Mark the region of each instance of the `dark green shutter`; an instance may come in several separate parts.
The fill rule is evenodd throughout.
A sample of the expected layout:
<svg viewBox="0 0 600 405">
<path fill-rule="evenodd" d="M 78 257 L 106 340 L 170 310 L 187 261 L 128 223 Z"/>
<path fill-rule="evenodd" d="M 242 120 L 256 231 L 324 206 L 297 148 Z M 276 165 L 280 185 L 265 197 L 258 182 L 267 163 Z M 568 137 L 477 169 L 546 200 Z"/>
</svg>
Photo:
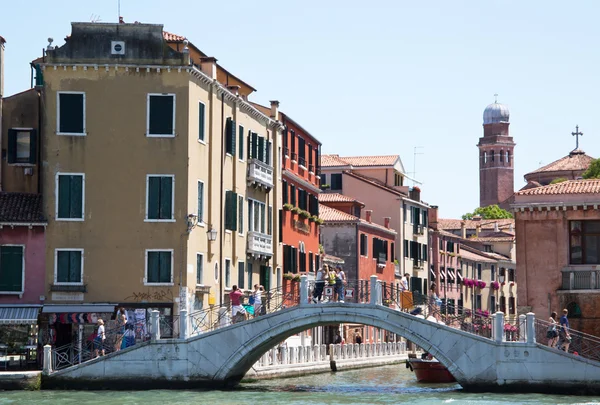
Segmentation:
<svg viewBox="0 0 600 405">
<path fill-rule="evenodd" d="M 60 107 L 59 116 L 60 122 L 59 133 L 75 133 L 80 134 L 84 132 L 83 101 L 83 94 L 79 94 L 61 93 L 59 96 L 59 109 Z"/>
<path fill-rule="evenodd" d="M 260 136 L 262 137 L 258 137 L 258 160 L 261 160 L 259 161 L 264 162 L 265 142 L 265 141 L 264 137 Z"/>
<path fill-rule="evenodd" d="M 205 139 L 205 121 L 206 123 L 205 116 L 205 105 L 199 101 L 199 140 L 204 141 Z"/>
<path fill-rule="evenodd" d="M 7 158 L 7 162 L 10 164 L 16 163 L 17 135 L 17 131 L 13 129 L 9 129 L 8 132 L 8 139 Z"/>
<path fill-rule="evenodd" d="M 247 159 L 249 160 L 253 158 L 252 151 L 253 140 L 252 139 L 252 133 L 249 129 L 247 139 Z"/>
<path fill-rule="evenodd" d="M 160 190 L 159 207 L 160 211 L 159 216 L 160 219 L 172 219 L 172 191 L 173 193 L 172 186 L 173 181 L 171 177 L 160 177 Z"/>
<path fill-rule="evenodd" d="M 30 131 L 30 150 L 29 163 L 32 164 L 36 164 L 37 162 L 37 130 L 34 129 Z"/>
<path fill-rule="evenodd" d="M 70 218 L 70 204 L 71 182 L 71 176 L 67 175 L 59 175 L 58 180 L 58 202 L 57 200 L 58 208 L 58 218 Z"/>
<path fill-rule="evenodd" d="M 273 215 L 273 210 L 271 206 L 268 207 L 267 215 L 267 219 L 268 223 L 267 228 L 267 233 L 268 235 L 272 235 L 273 229 L 272 219 Z"/>
<path fill-rule="evenodd" d="M 282 196 L 283 204 L 287 204 L 289 202 L 288 197 L 288 185 L 286 181 L 284 179 L 282 182 L 282 192 L 283 192 Z"/>
<path fill-rule="evenodd" d="M 70 263 L 70 258 L 69 251 L 57 251 L 57 282 L 70 282 L 69 277 L 70 273 L 69 269 Z"/>
<path fill-rule="evenodd" d="M 267 141 L 266 143 L 265 158 L 265 163 L 270 165 L 271 163 L 271 145 L 272 145 L 271 141 Z"/>
<path fill-rule="evenodd" d="M 158 282 L 159 278 L 159 252 L 148 252 L 147 261 L 148 259 L 147 268 L 147 283 L 154 283 Z"/>
<path fill-rule="evenodd" d="M 83 218 L 83 176 L 76 175 L 72 175 L 70 178 L 70 214 L 69 218 Z"/>
<path fill-rule="evenodd" d="M 226 153 L 235 156 L 236 129 L 236 122 L 231 118 L 227 118 L 226 123 L 225 133 L 226 141 Z"/>
<path fill-rule="evenodd" d="M 238 262 L 237 271 L 238 269 L 238 284 L 237 284 L 240 289 L 244 288 L 244 279 L 245 273 L 244 262 Z"/>
<path fill-rule="evenodd" d="M 296 206 L 296 187 L 293 185 L 291 185 L 290 188 L 291 198 L 290 198 L 292 206 Z"/>
<path fill-rule="evenodd" d="M 159 283 L 171 283 L 171 252 L 159 252 Z"/>
<path fill-rule="evenodd" d="M 174 99 L 172 95 L 152 95 L 150 98 L 149 134 L 154 135 L 173 135 L 174 131 L 173 124 L 173 107 Z"/>
<path fill-rule="evenodd" d="M 69 257 L 69 282 L 81 282 L 81 251 L 68 251 Z"/>
<path fill-rule="evenodd" d="M 23 274 L 23 248 L 19 246 L 2 246 L 0 249 L 0 291 L 9 292 L 19 292 L 23 290 L 22 286 Z"/>
<path fill-rule="evenodd" d="M 231 191 L 226 191 L 225 202 L 225 228 L 232 231 L 237 231 L 237 194 Z"/>
<path fill-rule="evenodd" d="M 244 142 L 244 127 L 240 125 L 239 128 L 238 135 L 239 141 L 238 150 L 239 156 L 237 157 L 241 160 L 245 159 L 244 158 L 244 146 L 243 148 Z M 242 288 L 241 285 L 240 288 Z"/>
<path fill-rule="evenodd" d="M 254 132 L 252 132 L 252 137 L 251 135 L 252 143 L 252 149 L 251 147 L 252 158 L 257 159 L 258 157 L 258 152 L 259 144 L 258 146 L 259 139 L 258 134 Z"/>
<path fill-rule="evenodd" d="M 147 201 L 148 209 L 148 219 L 159 219 L 159 209 L 161 178 L 154 176 L 148 178 L 148 203 Z"/>
<path fill-rule="evenodd" d="M 236 128 L 237 128 L 235 119 L 234 121 L 233 119 L 232 124 L 230 129 L 231 147 L 231 154 L 234 158 L 236 155 Z"/>
</svg>

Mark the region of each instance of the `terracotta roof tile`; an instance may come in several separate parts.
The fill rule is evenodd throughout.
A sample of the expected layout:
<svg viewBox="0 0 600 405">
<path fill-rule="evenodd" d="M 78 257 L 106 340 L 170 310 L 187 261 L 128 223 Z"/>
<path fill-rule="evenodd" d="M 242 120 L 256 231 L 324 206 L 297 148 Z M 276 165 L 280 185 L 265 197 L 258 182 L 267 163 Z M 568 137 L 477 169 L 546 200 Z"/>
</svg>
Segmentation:
<svg viewBox="0 0 600 405">
<path fill-rule="evenodd" d="M 336 193 L 320 193 L 318 196 L 319 202 L 322 203 L 345 202 L 349 202 L 356 203 L 360 204 L 364 206 L 365 204 L 351 197 L 342 194 Z"/>
<path fill-rule="evenodd" d="M 530 189 L 517 192 L 516 195 L 522 196 L 531 195 L 554 195 L 577 194 L 595 194 L 600 193 L 600 179 L 585 179 L 583 180 L 571 180 L 545 186 Z"/>
<path fill-rule="evenodd" d="M 469 251 L 464 248 L 464 246 L 461 246 L 461 250 L 459 254 L 463 260 L 479 261 L 480 262 L 494 263 L 496 261 L 493 259 L 489 258 L 477 253 Z"/>
<path fill-rule="evenodd" d="M 321 167 L 325 167 L 344 166 L 348 166 L 348 163 L 343 160 L 338 156 L 340 155 L 322 155 L 321 158 Z"/>
<path fill-rule="evenodd" d="M 0 223 L 45 223 L 43 212 L 43 203 L 42 196 L 38 194 L 19 193 L 7 192 L 0 192 Z"/>
<path fill-rule="evenodd" d="M 319 205 L 319 216 L 323 221 L 328 222 L 358 222 L 359 218 L 355 216 L 333 208 L 329 207 L 325 205 Z"/>
<path fill-rule="evenodd" d="M 530 174 L 546 172 L 569 171 L 583 171 L 587 169 L 594 158 L 587 155 L 581 150 L 578 149 L 573 151 L 568 155 L 536 170 L 525 175 L 526 178 Z"/>
<path fill-rule="evenodd" d="M 476 229 L 477 224 L 481 224 L 481 229 L 494 229 L 494 224 L 498 222 L 498 227 L 505 230 L 510 228 L 511 223 L 514 227 L 514 219 L 499 219 L 495 220 L 489 219 L 482 219 L 477 221 L 471 220 L 464 220 L 467 229 Z M 441 229 L 461 229 L 461 225 L 462 219 L 438 219 L 438 227 Z"/>
<path fill-rule="evenodd" d="M 321 167 L 344 166 L 350 165 L 356 167 L 381 166 L 390 166 L 395 164 L 399 159 L 398 155 L 368 156 L 341 157 L 338 155 L 321 155 Z"/>
<path fill-rule="evenodd" d="M 182 36 L 165 31 L 163 31 L 163 38 L 168 42 L 177 42 L 182 41 L 186 39 L 184 36 Z"/>
<path fill-rule="evenodd" d="M 393 193 L 400 196 L 406 196 L 409 194 L 401 192 L 400 190 L 387 185 L 385 183 L 373 178 L 359 174 L 355 172 L 351 171 L 344 171 L 344 173 L 352 177 L 356 178 L 384 189 Z"/>
<path fill-rule="evenodd" d="M 509 236 L 495 237 L 472 237 L 467 240 L 485 243 L 486 242 L 509 242 L 514 241 L 515 237 L 513 236 L 507 235 Z"/>
</svg>

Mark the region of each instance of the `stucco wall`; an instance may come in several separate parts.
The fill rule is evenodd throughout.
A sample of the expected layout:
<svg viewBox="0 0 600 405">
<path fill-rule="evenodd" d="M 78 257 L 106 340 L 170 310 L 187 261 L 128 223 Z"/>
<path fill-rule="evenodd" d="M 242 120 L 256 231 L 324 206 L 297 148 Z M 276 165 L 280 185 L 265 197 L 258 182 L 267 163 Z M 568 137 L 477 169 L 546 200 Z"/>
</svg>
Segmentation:
<svg viewBox="0 0 600 405">
<path fill-rule="evenodd" d="M 345 274 L 348 280 L 356 280 L 358 277 L 358 265 L 357 258 L 359 246 L 357 240 L 357 227 L 353 224 L 330 224 L 326 223 L 321 228 L 321 237 L 323 246 L 326 253 L 343 259 L 345 263 L 343 266 Z"/>
</svg>

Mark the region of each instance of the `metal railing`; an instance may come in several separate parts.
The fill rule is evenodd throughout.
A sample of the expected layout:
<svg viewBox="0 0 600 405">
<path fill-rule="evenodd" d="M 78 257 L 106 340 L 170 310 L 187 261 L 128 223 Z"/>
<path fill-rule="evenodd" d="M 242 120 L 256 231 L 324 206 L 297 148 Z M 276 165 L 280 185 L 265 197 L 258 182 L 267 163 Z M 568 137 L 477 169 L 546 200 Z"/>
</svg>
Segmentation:
<svg viewBox="0 0 600 405">
<path fill-rule="evenodd" d="M 575 270 L 570 269 L 562 271 L 562 290 L 575 290 L 596 289 L 600 289 L 600 271 L 592 270 Z"/>
<path fill-rule="evenodd" d="M 600 361 L 600 338 L 580 331 L 569 328 L 568 331 L 571 340 L 565 350 L 563 344 L 564 343 L 568 343 L 561 337 L 565 335 L 561 331 L 562 327 L 558 324 L 556 324 L 556 330 L 558 334 L 555 345 L 552 347 L 586 358 L 596 361 Z M 547 336 L 548 328 L 552 324 L 548 321 L 537 319 L 535 321 L 535 330 L 536 342 L 540 344 L 548 344 L 549 339 Z M 563 349 L 559 347 L 563 345 Z"/>
</svg>

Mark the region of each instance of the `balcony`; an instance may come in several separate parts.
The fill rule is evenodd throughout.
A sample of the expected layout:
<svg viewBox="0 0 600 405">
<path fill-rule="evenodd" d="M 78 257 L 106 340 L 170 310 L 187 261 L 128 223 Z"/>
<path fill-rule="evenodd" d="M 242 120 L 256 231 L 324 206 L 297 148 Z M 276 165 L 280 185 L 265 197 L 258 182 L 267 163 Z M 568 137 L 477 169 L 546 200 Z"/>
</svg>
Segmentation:
<svg viewBox="0 0 600 405">
<path fill-rule="evenodd" d="M 264 188 L 268 193 L 273 187 L 273 168 L 270 166 L 256 159 L 251 159 L 248 165 L 248 183 L 256 187 Z"/>
<path fill-rule="evenodd" d="M 256 258 L 262 259 L 266 259 L 272 256 L 273 252 L 272 237 L 273 236 L 257 232 L 251 231 L 248 234 L 248 245 L 247 252 L 251 255 Z"/>
<path fill-rule="evenodd" d="M 562 290 L 600 290 L 600 270 L 583 269 L 582 270 L 570 268 L 564 268 L 562 271 Z"/>
</svg>

